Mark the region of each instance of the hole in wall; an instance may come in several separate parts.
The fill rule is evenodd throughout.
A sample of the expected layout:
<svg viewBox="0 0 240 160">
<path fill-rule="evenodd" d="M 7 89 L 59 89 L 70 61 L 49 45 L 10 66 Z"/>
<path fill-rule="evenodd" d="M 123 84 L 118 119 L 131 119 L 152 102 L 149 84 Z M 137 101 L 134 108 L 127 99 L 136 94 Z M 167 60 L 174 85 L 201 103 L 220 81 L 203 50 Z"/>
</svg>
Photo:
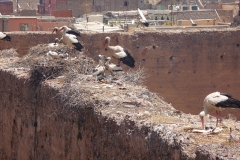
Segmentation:
<svg viewBox="0 0 240 160">
<path fill-rule="evenodd" d="M 82 134 L 79 132 L 78 131 L 77 139 L 81 140 L 82 138 Z"/>
<path fill-rule="evenodd" d="M 237 45 L 238 48 L 240 45 L 238 44 Z"/>
<path fill-rule="evenodd" d="M 220 58 L 223 59 L 223 55 L 221 55 Z"/>
</svg>

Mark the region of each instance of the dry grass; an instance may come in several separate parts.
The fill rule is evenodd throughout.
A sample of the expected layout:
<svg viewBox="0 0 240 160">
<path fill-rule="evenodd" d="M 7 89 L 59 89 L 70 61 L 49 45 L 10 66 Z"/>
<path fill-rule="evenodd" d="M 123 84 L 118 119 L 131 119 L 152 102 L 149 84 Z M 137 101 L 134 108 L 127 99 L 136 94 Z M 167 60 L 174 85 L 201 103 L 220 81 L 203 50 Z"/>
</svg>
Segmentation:
<svg viewBox="0 0 240 160">
<path fill-rule="evenodd" d="M 17 61 L 19 59 L 17 51 L 15 49 L 12 48 L 10 49 L 1 50 L 0 53 L 0 63 L 3 65 L 5 69 L 14 68 L 15 68 L 15 64 L 14 66 L 13 61 Z"/>
<path fill-rule="evenodd" d="M 67 105 L 68 107 L 79 106 L 83 107 L 86 106 L 91 105 L 88 103 L 90 103 L 96 107 L 102 106 L 106 104 L 110 105 L 119 106 L 123 105 L 124 102 L 132 102 L 132 104 L 137 105 L 139 104 L 136 101 L 136 97 L 141 99 L 143 100 L 152 101 L 158 96 L 155 94 L 150 92 L 144 87 L 135 87 L 128 84 L 129 85 L 123 85 L 128 89 L 126 90 L 122 89 L 124 90 L 119 89 L 117 83 L 118 85 L 119 81 L 123 82 L 120 78 L 112 77 L 110 76 L 105 78 L 105 81 L 108 81 L 108 83 L 101 82 L 97 82 L 95 78 L 89 75 L 77 74 L 77 72 L 71 71 L 70 71 L 66 77 L 75 77 L 69 81 L 65 81 L 65 85 L 60 89 L 60 94 L 63 99 L 63 100 Z M 99 95 L 97 101 L 96 103 L 93 95 Z M 138 73 L 138 71 L 132 72 L 127 75 L 131 78 L 131 73 L 136 74 Z M 118 99 L 113 99 L 111 98 L 115 96 L 111 94 L 113 94 L 118 95 Z M 107 89 L 108 86 L 113 87 L 111 86 L 115 86 L 115 88 L 113 89 Z M 125 78 L 125 79 L 123 84 L 130 82 Z M 99 100 L 103 102 L 103 104 L 99 104 Z M 131 90 L 131 94 L 130 95 L 129 90 Z M 102 88 L 107 87 L 104 89 Z"/>
<path fill-rule="evenodd" d="M 178 124 L 183 123 L 185 122 L 177 117 L 166 116 L 157 114 L 158 115 L 153 115 L 151 118 L 151 122 L 154 124 L 158 123 L 169 124 Z"/>
<path fill-rule="evenodd" d="M 146 69 L 144 68 L 139 68 L 139 69 L 135 71 L 131 70 L 127 72 L 126 72 L 123 74 L 119 75 L 116 77 L 120 83 L 126 83 L 132 85 L 142 85 L 145 80 L 148 76 L 146 73 Z"/>
<path fill-rule="evenodd" d="M 1 50 L 0 54 L 0 58 L 13 57 L 17 57 L 18 56 L 18 52 L 17 54 L 16 49 L 10 48 L 12 49 Z"/>
</svg>

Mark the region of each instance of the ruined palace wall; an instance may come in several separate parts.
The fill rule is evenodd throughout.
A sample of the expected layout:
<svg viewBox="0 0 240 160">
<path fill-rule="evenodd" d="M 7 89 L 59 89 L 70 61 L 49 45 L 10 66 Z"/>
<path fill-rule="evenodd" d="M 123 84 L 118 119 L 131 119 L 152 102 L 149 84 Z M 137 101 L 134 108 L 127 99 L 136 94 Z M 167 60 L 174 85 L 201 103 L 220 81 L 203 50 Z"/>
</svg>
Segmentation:
<svg viewBox="0 0 240 160">
<path fill-rule="evenodd" d="M 182 159 L 187 155 L 181 151 L 181 146 L 173 140 L 176 134 L 166 134 L 167 130 L 164 130 L 159 134 L 151 129 L 151 127 L 144 125 L 140 127 L 136 125 L 134 121 L 126 119 L 123 122 L 119 123 L 113 119 L 103 116 L 97 112 L 94 112 L 93 107 L 83 108 L 77 105 L 78 109 L 72 109 L 65 107 L 56 95 L 58 93 L 57 89 L 44 83 L 38 86 L 33 85 L 26 74 L 20 71 L 18 73 L 13 70 L 0 70 L 1 95 L 0 100 L 0 159 L 29 159 L 50 160 L 71 159 L 75 160 L 82 159 L 138 159 L 142 158 L 153 159 L 161 159 L 165 160 L 172 159 Z"/>
<path fill-rule="evenodd" d="M 175 140 L 174 135 L 167 134 L 168 129 L 162 129 L 160 137 L 155 131 L 151 131 L 151 126 L 147 127 L 137 128 L 132 121 L 126 121 L 120 125 L 115 122 L 93 112 L 92 108 L 84 109 L 80 110 L 79 114 L 59 114 L 66 113 L 59 99 L 55 97 L 57 90 L 44 84 L 37 86 L 31 86 L 27 75 L 21 78 L 21 71 L 7 70 L 0 70 L 1 95 L 0 98 L 0 155 L 1 159 L 119 159 L 138 159 L 142 158 L 155 159 L 184 159 L 184 155 L 179 144 Z M 174 31 L 150 32 L 147 34 L 143 32 L 137 32 L 133 35 L 124 33 L 91 33 L 83 32 L 81 39 L 85 47 L 85 54 L 97 60 L 98 53 L 107 54 L 101 47 L 105 36 L 110 36 L 112 39 L 111 43 L 114 45 L 119 44 L 125 46 L 133 55 L 136 60 L 136 70 L 140 67 L 145 67 L 149 76 L 145 83 L 151 91 L 157 92 L 176 108 L 187 112 L 198 113 L 202 108 L 202 101 L 207 94 L 216 90 L 233 94 L 236 98 L 240 99 L 239 90 L 240 83 L 238 79 L 239 75 L 239 31 L 234 29 L 225 29 L 221 30 L 182 31 L 180 30 Z M 12 37 L 12 42 L 0 42 L 0 49 L 16 48 L 21 55 L 26 54 L 29 48 L 38 44 L 52 42 L 56 36 L 49 33 L 14 33 L 9 33 Z M 197 155 L 196 159 L 202 159 L 200 150 Z M 129 69 L 124 67 L 126 71 Z M 210 153 L 206 153 L 208 157 Z"/>
</svg>

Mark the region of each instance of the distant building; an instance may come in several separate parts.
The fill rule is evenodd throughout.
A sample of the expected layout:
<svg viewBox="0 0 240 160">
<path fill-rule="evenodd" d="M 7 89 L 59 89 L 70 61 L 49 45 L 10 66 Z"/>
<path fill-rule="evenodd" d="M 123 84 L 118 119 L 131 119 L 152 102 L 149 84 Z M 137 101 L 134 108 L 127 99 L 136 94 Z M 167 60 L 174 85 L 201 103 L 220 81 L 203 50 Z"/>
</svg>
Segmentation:
<svg viewBox="0 0 240 160">
<path fill-rule="evenodd" d="M 224 23 L 232 23 L 233 21 L 233 16 L 232 18 L 233 12 L 232 10 L 224 10 L 218 9 L 220 10 L 208 10 L 192 11 L 188 11 L 178 12 L 177 15 L 177 21 L 179 26 L 184 26 L 191 25 L 191 23 L 190 19 L 191 19 L 198 25 L 216 25 L 221 22 Z"/>
<path fill-rule="evenodd" d="M 39 0 L 38 8 L 38 12 L 39 14 L 43 14 L 52 15 L 52 14 L 56 9 L 56 2 L 57 4 L 56 0 Z"/>
<path fill-rule="evenodd" d="M 6 15 L 13 14 L 13 2 L 11 1 L 0 1 L 0 12 L 2 15 Z"/>
<path fill-rule="evenodd" d="M 74 22 L 74 18 L 56 18 L 53 16 L 20 16 L 8 15 L 4 15 L 0 17 L 0 31 L 4 32 L 19 31 L 48 31 L 53 32 L 51 31 L 55 28 L 53 27 L 59 27 L 64 25 L 69 26 Z"/>
<path fill-rule="evenodd" d="M 36 10 L 23 10 L 18 14 L 21 16 L 36 16 L 37 14 L 36 15 Z"/>
<path fill-rule="evenodd" d="M 12 0 L 13 4 L 13 12 L 15 13 L 19 12 L 23 10 L 37 10 L 37 5 L 39 4 L 39 0 Z"/>
<path fill-rule="evenodd" d="M 56 10 L 61 10 L 72 9 L 74 18 L 75 17 L 79 17 L 85 14 L 87 14 L 93 12 L 113 11 L 122 11 L 133 10 L 137 10 L 137 8 L 144 9 L 151 9 L 152 6 L 153 5 L 148 3 L 143 0 L 92 0 L 86 3 L 86 1 L 84 0 L 77 0 L 79 1 L 73 0 L 57 0 L 56 3 Z"/>
<path fill-rule="evenodd" d="M 56 17 L 73 17 L 72 12 L 72 10 L 55 10 L 57 11 L 53 11 L 52 15 Z"/>
<path fill-rule="evenodd" d="M 108 1 L 104 0 L 93 0 L 93 2 L 92 7 L 94 12 L 111 11 L 120 11 L 133 10 L 137 10 L 137 8 L 144 9 L 151 9 L 151 7 L 152 5 L 143 0 L 130 0 L 132 1 L 126 0 L 112 0 Z"/>
</svg>

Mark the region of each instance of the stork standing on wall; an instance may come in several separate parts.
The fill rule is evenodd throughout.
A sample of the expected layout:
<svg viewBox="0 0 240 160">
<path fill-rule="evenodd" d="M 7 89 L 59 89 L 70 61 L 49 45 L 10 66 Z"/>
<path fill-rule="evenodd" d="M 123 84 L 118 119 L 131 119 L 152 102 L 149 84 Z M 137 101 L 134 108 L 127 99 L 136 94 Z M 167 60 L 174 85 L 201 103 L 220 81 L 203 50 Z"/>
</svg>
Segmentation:
<svg viewBox="0 0 240 160">
<path fill-rule="evenodd" d="M 118 65 L 120 65 L 120 61 L 125 64 L 129 66 L 130 67 L 134 68 L 135 66 L 135 61 L 134 59 L 128 51 L 122 47 L 118 45 L 114 46 L 109 46 L 110 42 L 110 37 L 106 37 L 103 45 L 104 48 L 108 48 L 106 49 L 110 52 L 112 56 L 118 60 Z"/>
<path fill-rule="evenodd" d="M 80 32 L 71 28 L 70 28 L 66 26 L 63 26 L 59 28 L 57 27 L 55 27 L 52 32 L 52 35 L 55 31 L 58 36 L 62 36 L 63 35 L 63 31 L 57 32 L 60 30 L 64 27 L 66 28 L 66 32 L 67 34 L 71 34 L 77 36 L 77 37 L 81 37 L 80 34 Z"/>
<path fill-rule="evenodd" d="M 216 112 L 217 119 L 216 123 L 216 127 L 218 125 L 218 121 L 220 118 L 220 122 L 222 121 L 221 112 L 223 110 L 226 108 L 240 108 L 240 101 L 236 99 L 232 98 L 232 96 L 226 93 L 214 92 L 206 96 L 205 100 L 204 98 L 203 106 L 204 110 L 199 114 L 200 117 L 202 122 L 202 126 L 203 130 L 205 128 L 204 123 L 204 116 L 209 113 L 214 112 Z"/>
<path fill-rule="evenodd" d="M 11 37 L 2 32 L 0 32 L 0 40 L 6 41 L 10 41 L 11 43 Z"/>
<path fill-rule="evenodd" d="M 65 42 L 68 47 L 73 48 L 81 52 L 81 51 L 83 48 L 83 47 L 79 41 L 78 40 L 76 36 L 71 34 L 68 34 L 66 33 L 67 29 L 64 25 L 60 30 L 58 30 L 59 33 L 62 29 L 63 31 L 63 35 L 62 39 L 63 37 L 63 42 Z"/>
<path fill-rule="evenodd" d="M 138 11 L 142 19 L 140 19 L 140 21 L 145 27 L 149 27 L 149 23 L 145 17 L 140 9 L 138 7 Z"/>
<path fill-rule="evenodd" d="M 106 68 L 106 70 L 108 70 L 114 75 L 115 74 L 123 71 L 122 67 L 118 65 L 111 63 L 109 64 L 110 59 L 111 61 L 111 57 L 107 57 L 106 60 L 107 60 L 105 64 Z"/>
</svg>

